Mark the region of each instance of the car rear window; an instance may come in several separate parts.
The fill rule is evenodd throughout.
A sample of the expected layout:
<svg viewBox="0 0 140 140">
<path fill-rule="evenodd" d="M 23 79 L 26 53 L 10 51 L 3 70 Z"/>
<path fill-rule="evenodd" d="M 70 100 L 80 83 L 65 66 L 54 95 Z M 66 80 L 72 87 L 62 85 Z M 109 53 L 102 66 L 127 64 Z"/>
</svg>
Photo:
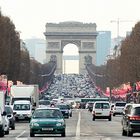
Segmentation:
<svg viewBox="0 0 140 140">
<path fill-rule="evenodd" d="M 116 103 L 116 106 L 122 106 L 122 107 L 126 105 L 126 103 Z"/>
<path fill-rule="evenodd" d="M 133 115 L 140 115 L 140 107 L 137 107 L 133 109 L 132 112 Z"/>
<path fill-rule="evenodd" d="M 71 108 L 67 105 L 58 105 L 57 107 L 61 109 L 69 109 Z"/>
<path fill-rule="evenodd" d="M 109 109 L 110 107 L 111 106 L 107 103 L 96 103 L 95 106 L 96 109 Z"/>
</svg>

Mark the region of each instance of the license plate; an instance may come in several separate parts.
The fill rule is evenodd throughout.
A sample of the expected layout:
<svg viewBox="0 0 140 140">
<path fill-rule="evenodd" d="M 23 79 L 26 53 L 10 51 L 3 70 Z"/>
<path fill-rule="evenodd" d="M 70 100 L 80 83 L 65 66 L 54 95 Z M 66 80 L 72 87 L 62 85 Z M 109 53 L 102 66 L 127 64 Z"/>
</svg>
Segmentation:
<svg viewBox="0 0 140 140">
<path fill-rule="evenodd" d="M 42 128 L 43 131 L 52 131 L 54 129 L 52 128 Z"/>
<path fill-rule="evenodd" d="M 103 113 L 96 113 L 97 115 L 101 115 Z"/>
<path fill-rule="evenodd" d="M 26 118 L 22 115 L 21 115 L 17 118 L 22 119 Z"/>
</svg>

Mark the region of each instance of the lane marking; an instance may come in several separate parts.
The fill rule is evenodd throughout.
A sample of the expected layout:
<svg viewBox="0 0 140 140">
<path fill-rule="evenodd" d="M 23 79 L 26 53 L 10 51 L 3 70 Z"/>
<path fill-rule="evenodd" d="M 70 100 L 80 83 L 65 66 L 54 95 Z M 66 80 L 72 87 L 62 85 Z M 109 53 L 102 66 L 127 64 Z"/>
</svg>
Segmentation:
<svg viewBox="0 0 140 140">
<path fill-rule="evenodd" d="M 54 138 L 43 138 L 43 140 L 54 140 Z"/>
<path fill-rule="evenodd" d="M 81 112 L 79 112 L 78 120 L 76 128 L 76 139 L 80 139 L 80 126 L 81 116 Z"/>
<path fill-rule="evenodd" d="M 16 139 L 23 135 L 26 131 L 25 130 L 19 134 L 16 138 Z M 27 140 L 27 139 L 26 138 L 26 140 Z"/>
<path fill-rule="evenodd" d="M 28 140 L 28 138 L 16 138 L 16 140 Z"/>
</svg>

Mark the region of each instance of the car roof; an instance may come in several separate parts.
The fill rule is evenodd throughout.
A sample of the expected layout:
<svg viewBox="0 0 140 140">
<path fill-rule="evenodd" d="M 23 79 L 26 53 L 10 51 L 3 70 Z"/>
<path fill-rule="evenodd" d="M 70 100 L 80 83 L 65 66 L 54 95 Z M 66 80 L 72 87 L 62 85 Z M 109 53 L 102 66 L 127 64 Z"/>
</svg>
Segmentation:
<svg viewBox="0 0 140 140">
<path fill-rule="evenodd" d="M 24 104 L 29 103 L 31 102 L 27 100 L 26 100 L 18 100 L 13 102 L 15 103 L 13 104 L 18 103 L 26 103 Z"/>
<path fill-rule="evenodd" d="M 110 102 L 108 101 L 95 101 L 94 104 L 97 103 L 109 103 L 110 105 Z"/>
<path fill-rule="evenodd" d="M 135 108 L 136 107 L 140 107 L 140 104 L 135 104 L 135 103 L 131 105 Z"/>
<path fill-rule="evenodd" d="M 59 108 L 53 107 L 42 107 L 40 108 L 36 108 L 36 110 L 45 110 L 43 109 L 50 110 L 61 110 Z"/>
</svg>

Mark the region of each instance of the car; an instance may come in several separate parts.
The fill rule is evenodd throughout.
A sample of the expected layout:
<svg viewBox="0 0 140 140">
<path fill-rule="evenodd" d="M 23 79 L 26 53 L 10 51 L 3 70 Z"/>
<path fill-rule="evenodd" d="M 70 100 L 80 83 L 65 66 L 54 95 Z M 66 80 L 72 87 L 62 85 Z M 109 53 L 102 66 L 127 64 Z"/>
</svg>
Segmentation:
<svg viewBox="0 0 140 140">
<path fill-rule="evenodd" d="M 4 127 L 5 125 L 4 130 L 4 131 L 6 135 L 9 134 L 10 123 L 6 113 L 5 110 L 3 114 L 4 120 L 4 125 L 5 123 Z"/>
<path fill-rule="evenodd" d="M 92 112 L 93 107 L 94 103 L 95 102 L 88 102 L 88 108 L 87 106 L 88 111 Z"/>
<path fill-rule="evenodd" d="M 105 101 L 96 101 L 93 106 L 92 113 L 92 120 L 95 121 L 95 119 L 108 119 L 110 122 L 112 118 L 112 115 L 111 106 L 109 102 Z"/>
<path fill-rule="evenodd" d="M 37 134 L 61 134 L 62 137 L 65 137 L 66 135 L 66 127 L 65 120 L 59 108 L 51 108 L 48 107 L 44 108 L 39 108 L 35 109 L 35 110 L 31 118 L 30 125 L 29 124 L 30 128 L 30 137 L 34 137 L 36 133 Z"/>
<path fill-rule="evenodd" d="M 39 107 L 41 108 L 42 107 L 46 107 L 51 105 L 49 104 L 51 104 L 49 100 L 39 100 Z"/>
<path fill-rule="evenodd" d="M 4 117 L 6 115 L 6 111 L 5 114 L 0 107 L 0 137 L 4 137 L 5 132 L 4 131 L 5 124 Z"/>
<path fill-rule="evenodd" d="M 122 128 L 122 136 L 133 136 L 133 133 L 140 133 L 140 104 L 128 104 L 128 106 L 127 104 L 123 113 L 122 122 L 121 120 Z"/>
<path fill-rule="evenodd" d="M 124 108 L 126 104 L 126 102 L 115 102 L 112 112 L 113 112 L 113 116 L 118 115 L 122 115 L 123 113 Z"/>
<path fill-rule="evenodd" d="M 59 103 L 61 104 L 57 104 L 57 106 L 60 110 L 65 118 L 68 118 L 72 116 L 72 111 L 69 105 L 64 103 Z"/>
<path fill-rule="evenodd" d="M 15 115 L 15 120 L 17 121 L 22 120 L 26 120 L 30 121 L 32 114 L 33 108 L 34 110 L 33 106 L 32 106 L 30 101 L 26 100 L 16 100 L 18 101 L 14 101 L 13 107 L 13 111 Z"/>
<path fill-rule="evenodd" d="M 9 118 L 9 123 L 11 124 L 9 124 L 11 129 L 14 130 L 15 130 L 15 117 L 12 109 L 11 106 L 7 105 L 5 105 L 5 109 L 7 116 L 8 120 Z"/>
</svg>

